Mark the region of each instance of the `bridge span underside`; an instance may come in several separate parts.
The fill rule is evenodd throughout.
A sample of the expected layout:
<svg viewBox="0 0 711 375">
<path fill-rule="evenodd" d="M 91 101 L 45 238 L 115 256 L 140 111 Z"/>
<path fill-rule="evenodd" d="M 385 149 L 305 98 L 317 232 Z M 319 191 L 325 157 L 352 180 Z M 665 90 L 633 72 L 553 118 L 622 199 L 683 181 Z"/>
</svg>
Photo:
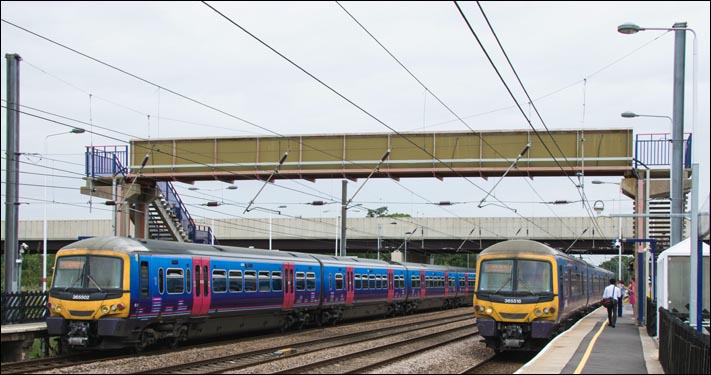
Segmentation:
<svg viewBox="0 0 711 375">
<path fill-rule="evenodd" d="M 396 179 L 407 177 L 480 177 L 485 178 L 502 175 L 508 171 L 507 176 L 573 176 L 580 171 L 586 175 L 629 176 L 632 172 L 633 150 L 633 129 L 614 129 L 610 130 L 558 130 L 549 132 L 517 131 L 388 133 L 287 136 L 135 140 L 131 141 L 129 176 L 139 169 L 148 155 L 148 159 L 140 174 L 149 181 L 167 180 L 191 183 L 197 180 L 221 180 L 227 182 L 248 179 L 297 179 L 344 178 L 353 180 L 370 176 Z M 517 157 L 525 150 L 515 167 L 511 168 Z"/>
</svg>

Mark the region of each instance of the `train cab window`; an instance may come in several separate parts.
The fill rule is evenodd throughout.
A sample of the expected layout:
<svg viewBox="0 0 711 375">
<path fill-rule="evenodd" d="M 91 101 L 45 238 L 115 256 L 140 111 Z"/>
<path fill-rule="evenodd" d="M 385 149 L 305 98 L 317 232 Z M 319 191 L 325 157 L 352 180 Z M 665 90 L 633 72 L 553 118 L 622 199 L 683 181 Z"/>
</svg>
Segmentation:
<svg viewBox="0 0 711 375">
<path fill-rule="evenodd" d="M 256 271 L 245 271 L 244 274 L 244 291 L 247 292 L 256 292 L 257 290 L 257 275 Z"/>
<path fill-rule="evenodd" d="M 316 280 L 315 273 L 313 272 L 310 272 L 306 273 L 306 289 L 312 291 L 316 289 Z"/>
<path fill-rule="evenodd" d="M 354 287 L 356 290 L 360 290 L 362 288 L 361 279 L 361 275 L 359 274 L 355 274 L 354 277 Z"/>
<path fill-rule="evenodd" d="M 213 270 L 212 275 L 212 283 L 213 293 L 222 293 L 226 292 L 227 288 L 227 277 L 226 270 Z"/>
<path fill-rule="evenodd" d="M 236 271 L 233 270 L 229 271 L 229 279 L 228 277 L 229 291 L 232 292 L 241 292 L 242 290 L 243 284 L 242 275 L 242 271 Z"/>
<path fill-rule="evenodd" d="M 336 289 L 337 290 L 343 290 L 343 274 L 340 273 L 336 273 L 335 277 Z"/>
<path fill-rule="evenodd" d="M 149 294 L 148 292 L 149 276 L 148 262 L 143 261 L 140 263 L 139 278 L 140 292 L 141 298 L 148 298 Z"/>
<path fill-rule="evenodd" d="M 186 268 L 185 273 L 186 271 L 186 290 L 189 295 L 192 291 L 192 282 L 190 268 Z"/>
<path fill-rule="evenodd" d="M 164 272 L 163 268 L 159 268 L 158 275 L 158 290 L 160 294 L 163 294 L 164 292 Z"/>
<path fill-rule="evenodd" d="M 183 275 L 183 269 L 177 268 L 170 268 L 166 270 L 167 286 L 167 290 L 168 294 L 182 294 L 184 291 L 184 287 L 185 281 Z"/>
<path fill-rule="evenodd" d="M 282 273 L 279 271 L 273 271 L 272 274 L 272 291 L 282 291 Z"/>
</svg>

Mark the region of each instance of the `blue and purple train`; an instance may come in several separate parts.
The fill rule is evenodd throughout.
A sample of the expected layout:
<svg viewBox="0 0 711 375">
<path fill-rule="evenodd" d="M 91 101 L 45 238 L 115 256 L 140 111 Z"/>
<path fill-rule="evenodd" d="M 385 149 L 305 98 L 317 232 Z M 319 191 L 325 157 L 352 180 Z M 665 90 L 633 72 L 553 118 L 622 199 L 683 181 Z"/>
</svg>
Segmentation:
<svg viewBox="0 0 711 375">
<path fill-rule="evenodd" d="M 52 285 L 49 291 L 47 327 L 50 336 L 58 336 L 67 348 L 109 349 L 131 347 L 141 350 L 155 343 L 177 344 L 188 339 L 217 337 L 253 331 L 298 329 L 305 325 L 333 325 L 340 321 L 366 317 L 405 314 L 423 310 L 471 305 L 476 273 L 473 269 L 411 263 L 400 263 L 358 258 L 308 254 L 304 253 L 114 237 L 96 237 L 75 242 L 59 250 L 56 257 Z"/>
<path fill-rule="evenodd" d="M 590 264 L 538 242 L 527 240 L 509 240 L 492 245 L 480 253 L 477 260 L 477 280 L 474 301 L 474 310 L 480 335 L 484 337 L 487 346 L 497 351 L 534 351 L 543 347 L 558 333 L 566 329 L 582 315 L 600 306 L 603 290 L 614 276 L 612 272 Z"/>
</svg>

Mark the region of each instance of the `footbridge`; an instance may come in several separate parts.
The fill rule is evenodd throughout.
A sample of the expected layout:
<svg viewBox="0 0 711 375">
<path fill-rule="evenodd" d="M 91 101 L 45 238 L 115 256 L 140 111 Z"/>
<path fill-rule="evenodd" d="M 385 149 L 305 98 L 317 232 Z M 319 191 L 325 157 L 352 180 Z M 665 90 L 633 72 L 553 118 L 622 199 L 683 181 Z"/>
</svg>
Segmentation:
<svg viewBox="0 0 711 375">
<path fill-rule="evenodd" d="M 198 242 L 214 242 L 210 228 L 193 220 L 170 182 L 178 181 L 189 184 L 202 180 L 216 180 L 232 183 L 241 180 L 272 181 L 278 179 L 333 179 L 388 178 L 397 180 L 410 177 L 477 177 L 481 178 L 518 176 L 535 177 L 577 176 L 620 176 L 622 191 L 635 200 L 635 212 L 645 212 L 648 198 L 668 197 L 669 162 L 668 140 L 634 138 L 632 129 L 591 130 L 521 131 L 383 133 L 237 137 L 214 137 L 171 139 L 132 140 L 129 146 L 86 147 L 86 186 L 81 188 L 82 194 L 103 198 L 116 208 L 112 226 L 116 235 Z M 636 238 L 647 238 L 645 222 L 637 219 L 634 224 Z M 352 231 L 348 234 L 349 248 L 355 235 Z M 353 227 L 349 218 L 347 227 Z"/>
</svg>

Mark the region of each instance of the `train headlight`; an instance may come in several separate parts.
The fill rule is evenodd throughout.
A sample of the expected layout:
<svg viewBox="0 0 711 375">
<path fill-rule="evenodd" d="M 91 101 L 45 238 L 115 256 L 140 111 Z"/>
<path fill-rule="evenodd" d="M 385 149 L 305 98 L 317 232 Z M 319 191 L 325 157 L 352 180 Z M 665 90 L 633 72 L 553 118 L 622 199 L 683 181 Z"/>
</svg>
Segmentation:
<svg viewBox="0 0 711 375">
<path fill-rule="evenodd" d="M 543 312 L 539 309 L 535 309 L 534 313 L 535 313 L 536 316 L 540 316 L 542 313 Z"/>
<path fill-rule="evenodd" d="M 545 314 L 549 314 L 550 313 L 550 309 L 547 307 L 543 309 L 543 311 Z"/>
<path fill-rule="evenodd" d="M 61 305 L 57 305 L 55 308 L 55 309 L 57 312 L 61 312 L 62 310 L 62 309 Z"/>
<path fill-rule="evenodd" d="M 490 315 L 493 313 L 493 309 L 491 307 L 487 307 L 486 309 L 486 313 Z"/>
<path fill-rule="evenodd" d="M 113 313 L 114 312 L 117 310 L 117 306 L 115 305 L 111 305 L 110 309 Z"/>
<path fill-rule="evenodd" d="M 101 309 L 102 313 L 108 313 L 109 309 L 107 306 L 102 306 Z"/>
</svg>

